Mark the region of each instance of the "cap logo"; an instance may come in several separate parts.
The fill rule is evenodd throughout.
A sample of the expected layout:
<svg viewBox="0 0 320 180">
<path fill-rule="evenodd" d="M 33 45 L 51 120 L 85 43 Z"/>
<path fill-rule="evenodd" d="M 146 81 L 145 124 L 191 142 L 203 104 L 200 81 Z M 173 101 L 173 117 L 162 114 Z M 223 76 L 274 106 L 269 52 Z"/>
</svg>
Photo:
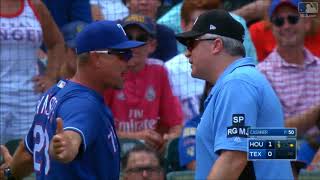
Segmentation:
<svg viewBox="0 0 320 180">
<path fill-rule="evenodd" d="M 78 33 L 82 31 L 84 26 L 82 25 L 78 25 L 76 28 L 76 32 Z"/>
<path fill-rule="evenodd" d="M 129 16 L 125 21 L 125 22 L 129 22 L 127 21 L 131 22 L 129 21 L 134 22 L 145 23 L 145 19 L 144 16 L 134 15 Z"/>
<path fill-rule="evenodd" d="M 123 28 L 120 24 L 117 24 L 117 27 L 121 29 L 125 36 L 126 36 L 126 34 Z"/>
<path fill-rule="evenodd" d="M 211 23 L 209 29 L 211 30 L 215 30 L 217 28 L 213 25 Z"/>
</svg>

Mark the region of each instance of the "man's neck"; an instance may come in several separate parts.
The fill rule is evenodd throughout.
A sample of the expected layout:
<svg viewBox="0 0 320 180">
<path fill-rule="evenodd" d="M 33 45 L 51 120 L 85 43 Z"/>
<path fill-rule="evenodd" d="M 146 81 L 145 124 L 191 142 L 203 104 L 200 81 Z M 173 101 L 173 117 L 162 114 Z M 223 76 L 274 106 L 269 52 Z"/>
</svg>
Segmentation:
<svg viewBox="0 0 320 180">
<path fill-rule="evenodd" d="M 232 56 L 224 54 L 219 60 L 217 60 L 215 61 L 220 62 L 219 64 L 215 64 L 216 67 L 214 67 L 215 69 L 213 75 L 209 81 L 210 83 L 215 84 L 218 78 L 220 77 L 227 67 L 235 61 L 241 58 L 244 58 L 240 56 Z"/>
<path fill-rule="evenodd" d="M 76 73 L 70 80 L 77 83 L 87 87 L 96 91 L 100 94 L 103 95 L 104 89 L 101 83 L 96 83 L 99 82 L 93 79 L 96 79 L 91 77 L 93 76 L 87 75 L 89 74 L 78 70 Z"/>
<path fill-rule="evenodd" d="M 277 51 L 282 58 L 287 62 L 291 64 L 295 64 L 302 65 L 304 64 L 304 53 L 303 46 L 287 47 L 283 47 L 279 46 L 277 49 Z"/>
</svg>

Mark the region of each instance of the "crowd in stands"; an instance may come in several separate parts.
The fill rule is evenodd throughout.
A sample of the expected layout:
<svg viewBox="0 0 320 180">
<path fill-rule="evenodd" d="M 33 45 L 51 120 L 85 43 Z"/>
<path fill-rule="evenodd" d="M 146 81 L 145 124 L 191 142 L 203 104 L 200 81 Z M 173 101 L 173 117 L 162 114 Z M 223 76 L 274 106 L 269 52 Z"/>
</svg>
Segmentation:
<svg viewBox="0 0 320 180">
<path fill-rule="evenodd" d="M 132 59 L 128 62 L 129 71 L 123 75 L 125 80 L 123 89 L 104 91 L 104 100 L 112 111 L 119 140 L 124 138 L 138 140 L 144 144 L 132 148 L 122 159 L 122 179 L 138 179 L 144 177 L 152 179 L 164 179 L 168 172 L 163 163 L 169 145 L 174 139 L 179 139 L 176 149 L 180 170 L 194 170 L 196 158 L 195 153 L 195 139 L 197 126 L 201 119 L 204 100 L 214 85 L 191 76 L 191 66 L 185 54 L 186 48 L 176 41 L 175 34 L 190 30 L 200 14 L 213 9 L 227 9 L 234 19 L 241 23 L 245 30 L 244 43 L 246 55 L 255 59 L 257 69 L 261 71 L 269 81 L 281 102 L 285 126 L 297 128 L 299 145 L 297 156 L 297 161 L 303 164 L 302 168 L 312 172 L 320 169 L 320 11 L 302 15 L 299 0 L 282 1 L 274 0 L 76 0 L 42 0 L 47 7 L 35 7 L 32 0 L 0 0 L 0 133 L 0 144 L 5 144 L 12 140 L 24 138 L 32 124 L 34 114 L 40 95 L 61 79 L 68 79 L 73 76 L 77 67 L 76 58 L 75 37 L 88 24 L 94 21 L 113 20 L 121 23 L 126 34 L 130 40 L 142 41 L 147 44 L 132 50 Z M 301 168 L 292 163 L 297 177 Z M 320 6 L 319 0 L 308 0 L 307 2 L 316 2 Z"/>
</svg>

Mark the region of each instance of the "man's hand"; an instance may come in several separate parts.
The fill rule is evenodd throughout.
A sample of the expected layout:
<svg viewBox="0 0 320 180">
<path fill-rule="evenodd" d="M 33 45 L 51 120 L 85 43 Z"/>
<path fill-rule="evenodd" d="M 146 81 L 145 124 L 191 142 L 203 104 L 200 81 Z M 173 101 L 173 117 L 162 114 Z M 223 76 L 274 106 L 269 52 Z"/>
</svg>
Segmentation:
<svg viewBox="0 0 320 180">
<path fill-rule="evenodd" d="M 0 153 L 4 161 L 4 162 L 5 163 L 1 164 L 0 169 L 0 180 L 4 180 L 5 179 L 4 176 L 4 169 L 9 167 L 10 164 L 12 160 L 12 156 L 10 154 L 8 150 L 5 146 L 1 145 L 0 148 Z"/>
<path fill-rule="evenodd" d="M 44 92 L 50 88 L 50 87 L 56 83 L 56 80 L 45 75 L 38 75 L 40 76 L 36 76 L 32 79 L 34 83 L 34 90 L 37 92 L 43 93 Z"/>
<path fill-rule="evenodd" d="M 145 140 L 145 143 L 153 148 L 157 150 L 161 149 L 164 144 L 164 140 L 160 134 L 153 130 L 149 129 L 145 130 L 142 131 L 138 132 L 137 133 L 137 138 Z"/>
<path fill-rule="evenodd" d="M 64 131 L 63 126 L 63 122 L 61 118 L 57 118 L 57 124 L 56 133 L 53 137 L 50 144 L 49 152 L 51 156 L 52 157 L 57 160 L 64 163 L 67 163 L 73 160 L 77 155 L 78 154 L 80 145 L 82 141 L 80 136 L 77 132 L 71 131 Z"/>
<path fill-rule="evenodd" d="M 167 143 L 170 140 L 174 139 L 180 136 L 182 128 L 182 126 L 181 125 L 178 125 L 171 127 L 168 132 L 169 133 L 165 133 L 163 136 L 163 138 Z"/>
</svg>

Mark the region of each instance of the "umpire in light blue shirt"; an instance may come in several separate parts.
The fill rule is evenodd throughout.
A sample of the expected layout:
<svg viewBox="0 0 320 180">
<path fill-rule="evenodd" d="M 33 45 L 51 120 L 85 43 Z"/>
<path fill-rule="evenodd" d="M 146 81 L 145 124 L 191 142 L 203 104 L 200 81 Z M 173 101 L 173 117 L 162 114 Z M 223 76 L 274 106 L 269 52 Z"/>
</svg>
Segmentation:
<svg viewBox="0 0 320 180">
<path fill-rule="evenodd" d="M 185 32 L 177 35 L 177 40 L 188 47 L 186 54 L 192 66 L 192 76 L 209 82 L 215 84 L 205 102 L 205 109 L 196 133 L 196 179 L 293 179 L 292 170 L 289 161 L 280 160 L 264 161 L 247 161 L 247 149 L 248 128 L 261 127 L 267 128 L 276 127 L 280 128 L 284 126 L 283 114 L 279 100 L 271 86 L 267 80 L 255 67 L 253 58 L 245 57 L 245 51 L 243 43 L 244 30 L 240 23 L 233 19 L 228 12 L 221 10 L 213 10 L 200 15 L 195 22 L 191 31 Z"/>
</svg>

